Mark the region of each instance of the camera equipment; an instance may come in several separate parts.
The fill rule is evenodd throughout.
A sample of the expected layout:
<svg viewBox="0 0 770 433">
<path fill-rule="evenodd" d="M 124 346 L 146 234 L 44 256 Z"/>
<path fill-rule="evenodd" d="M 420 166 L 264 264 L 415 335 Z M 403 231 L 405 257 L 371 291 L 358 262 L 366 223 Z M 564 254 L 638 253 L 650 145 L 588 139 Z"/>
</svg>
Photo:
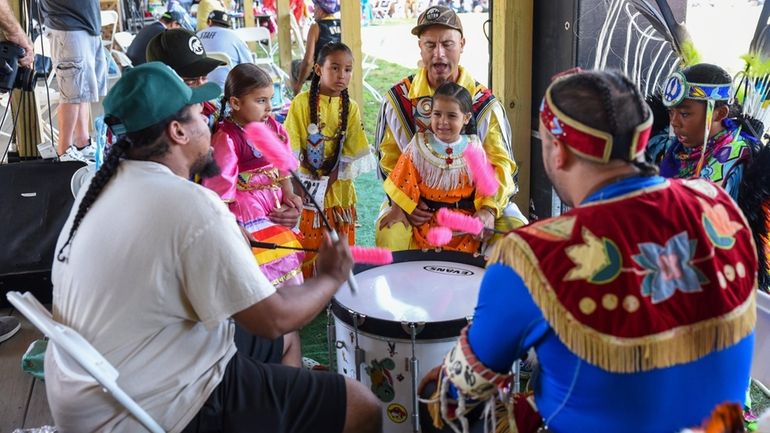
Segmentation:
<svg viewBox="0 0 770 433">
<path fill-rule="evenodd" d="M 34 69 L 30 68 L 19 68 L 18 60 L 25 54 L 24 49 L 17 45 L 7 41 L 0 42 L 0 92 L 7 92 L 13 89 L 20 89 L 26 91 L 32 91 L 35 85 L 36 77 Z"/>
</svg>

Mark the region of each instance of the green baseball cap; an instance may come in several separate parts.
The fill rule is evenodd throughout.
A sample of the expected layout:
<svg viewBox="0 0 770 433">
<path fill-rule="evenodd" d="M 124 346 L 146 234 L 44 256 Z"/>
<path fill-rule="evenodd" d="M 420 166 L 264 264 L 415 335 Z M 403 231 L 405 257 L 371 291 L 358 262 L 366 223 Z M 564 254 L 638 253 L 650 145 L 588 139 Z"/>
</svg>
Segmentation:
<svg viewBox="0 0 770 433">
<path fill-rule="evenodd" d="M 160 62 L 150 62 L 127 70 L 111 89 L 103 101 L 105 117 L 109 116 L 118 119 L 117 124 L 112 124 L 111 128 L 115 134 L 120 135 L 141 130 L 156 124 L 166 119 L 186 106 L 204 102 L 218 97 L 221 93 L 221 88 L 215 83 L 207 83 L 197 88 L 190 88 L 175 71 L 165 64 Z"/>
</svg>

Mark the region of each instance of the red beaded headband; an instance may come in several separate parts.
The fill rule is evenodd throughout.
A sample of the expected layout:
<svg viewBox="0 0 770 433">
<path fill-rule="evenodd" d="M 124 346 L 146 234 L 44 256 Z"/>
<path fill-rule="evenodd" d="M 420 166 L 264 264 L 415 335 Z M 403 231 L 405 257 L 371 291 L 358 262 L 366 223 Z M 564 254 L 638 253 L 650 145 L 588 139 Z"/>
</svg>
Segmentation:
<svg viewBox="0 0 770 433">
<path fill-rule="evenodd" d="M 553 102 L 551 96 L 551 85 L 546 91 L 540 109 L 540 119 L 552 135 L 567 145 L 582 157 L 599 162 L 606 163 L 612 160 L 614 139 L 613 135 L 608 132 L 599 130 L 588 126 L 570 117 L 561 111 Z M 638 125 L 635 129 L 627 155 L 629 161 L 635 160 L 639 156 L 643 154 L 650 136 L 653 120 L 651 113 L 648 109 L 648 115 L 644 122 Z"/>
</svg>

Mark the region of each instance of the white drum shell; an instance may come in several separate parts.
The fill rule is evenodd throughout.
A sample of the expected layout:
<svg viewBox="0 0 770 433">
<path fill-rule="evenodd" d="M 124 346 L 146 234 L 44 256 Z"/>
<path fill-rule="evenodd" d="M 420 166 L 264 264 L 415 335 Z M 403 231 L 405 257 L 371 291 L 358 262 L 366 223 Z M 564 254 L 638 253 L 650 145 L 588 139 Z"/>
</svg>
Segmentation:
<svg viewBox="0 0 770 433">
<path fill-rule="evenodd" d="M 467 255 L 460 253 L 394 252 L 394 264 L 366 269 L 356 274 L 359 291 L 353 295 L 345 285 L 339 290 L 332 303 L 335 333 L 337 372 L 353 379 L 357 379 L 357 369 L 360 369 L 360 380 L 380 399 L 383 409 L 383 432 L 388 433 L 402 433 L 413 432 L 413 407 L 414 389 L 428 371 L 442 363 L 444 357 L 456 343 L 460 330 L 470 320 L 475 306 L 484 269 Z M 414 383 L 412 377 L 412 344 L 408 326 L 411 322 L 417 329 L 413 352 L 417 362 L 416 377 Z M 356 337 L 364 359 L 356 366 Z M 357 333 L 353 322 L 358 323 Z"/>
<path fill-rule="evenodd" d="M 411 340 L 389 339 L 358 331 L 358 344 L 365 354 L 365 358 L 361 364 L 361 382 L 375 394 L 381 402 L 383 409 L 383 433 L 405 433 L 412 432 L 412 388 L 410 359 L 412 355 Z M 334 317 L 337 346 L 336 358 L 338 373 L 356 380 L 355 349 L 355 331 L 351 326 Z M 444 357 L 455 344 L 458 338 L 440 340 L 415 340 L 415 356 L 418 360 L 417 383 L 434 367 L 442 363 Z"/>
</svg>

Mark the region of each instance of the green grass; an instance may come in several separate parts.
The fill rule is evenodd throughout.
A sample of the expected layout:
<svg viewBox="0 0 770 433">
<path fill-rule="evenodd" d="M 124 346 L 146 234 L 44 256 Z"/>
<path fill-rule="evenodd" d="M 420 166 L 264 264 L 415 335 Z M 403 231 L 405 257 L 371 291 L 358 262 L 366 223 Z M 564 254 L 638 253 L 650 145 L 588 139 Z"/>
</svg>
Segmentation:
<svg viewBox="0 0 770 433">
<path fill-rule="evenodd" d="M 374 222 L 385 195 L 382 188 L 382 183 L 377 176 L 377 172 L 369 172 L 354 180 L 357 194 L 357 213 L 360 226 L 356 231 L 356 241 L 357 245 L 374 246 Z M 326 315 L 324 311 L 314 321 L 300 331 L 303 351 L 303 355 L 311 358 L 327 366 L 328 360 L 326 338 Z M 381 93 L 385 93 L 397 81 L 414 72 L 409 69 L 398 65 L 378 60 L 374 62 L 378 67 L 367 75 L 367 82 Z M 370 145 L 374 146 L 374 136 L 380 105 L 369 92 L 365 90 L 364 97 L 364 106 L 362 110 L 364 127 Z"/>
</svg>

